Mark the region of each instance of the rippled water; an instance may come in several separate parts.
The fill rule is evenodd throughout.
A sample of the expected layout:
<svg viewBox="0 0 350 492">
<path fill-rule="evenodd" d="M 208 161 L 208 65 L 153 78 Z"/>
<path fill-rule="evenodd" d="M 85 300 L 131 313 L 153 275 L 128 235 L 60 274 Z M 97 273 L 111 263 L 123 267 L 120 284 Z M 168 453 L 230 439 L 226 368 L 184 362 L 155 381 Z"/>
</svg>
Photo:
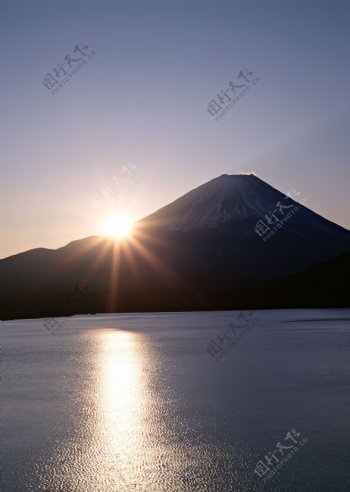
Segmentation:
<svg viewBox="0 0 350 492">
<path fill-rule="evenodd" d="M 14 492 L 201 491 L 350 491 L 350 310 L 288 310 L 245 312 L 183 313 L 77 316 L 65 321 L 54 334 L 44 327 L 43 320 L 2 322 L 2 490 Z M 273 467 L 277 443 L 292 443 L 286 436 L 292 429 L 308 441 L 269 478 L 253 472 L 259 460 Z M 227 350 L 218 361 L 207 350 L 210 340 L 218 346 Z M 236 342 L 229 346 L 228 333 Z"/>
</svg>

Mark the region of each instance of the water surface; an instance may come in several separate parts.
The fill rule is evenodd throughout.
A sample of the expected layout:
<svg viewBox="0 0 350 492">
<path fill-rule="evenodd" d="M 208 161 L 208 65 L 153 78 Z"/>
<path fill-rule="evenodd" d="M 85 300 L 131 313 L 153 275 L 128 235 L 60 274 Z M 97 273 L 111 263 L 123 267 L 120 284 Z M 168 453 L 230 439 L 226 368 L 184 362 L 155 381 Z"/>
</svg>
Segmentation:
<svg viewBox="0 0 350 492">
<path fill-rule="evenodd" d="M 208 491 L 350 491 L 350 309 L 327 310 L 286 310 L 243 312 L 163 313 L 75 316 L 65 321 L 56 332 L 48 331 L 42 319 L 2 322 L 2 490 L 11 492 Z M 278 442 L 299 449 L 281 466 L 281 452 L 276 452 Z M 261 478 L 255 470 L 259 461 L 275 470 L 274 476 L 267 477 L 266 467 Z"/>
</svg>

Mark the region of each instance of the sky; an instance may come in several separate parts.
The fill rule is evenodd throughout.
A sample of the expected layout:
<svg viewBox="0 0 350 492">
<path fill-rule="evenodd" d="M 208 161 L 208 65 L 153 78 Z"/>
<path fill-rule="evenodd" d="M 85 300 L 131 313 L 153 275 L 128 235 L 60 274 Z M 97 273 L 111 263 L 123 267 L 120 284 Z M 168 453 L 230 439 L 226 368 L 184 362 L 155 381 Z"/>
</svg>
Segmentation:
<svg viewBox="0 0 350 492">
<path fill-rule="evenodd" d="M 1 258 L 37 247 L 58 248 L 76 239 L 102 233 L 103 220 L 114 211 L 126 212 L 138 220 L 203 183 L 220 175 L 252 172 L 282 192 L 296 190 L 311 209 L 346 228 L 350 228 L 349 194 L 350 102 L 348 91 L 350 76 L 350 2 L 337 0 L 241 0 L 124 0 L 0 0 L 0 32 L 2 67 L 1 88 L 1 173 L 0 188 Z M 231 108 L 223 109 L 234 99 Z M 247 86 L 246 94 L 237 98 Z"/>
</svg>

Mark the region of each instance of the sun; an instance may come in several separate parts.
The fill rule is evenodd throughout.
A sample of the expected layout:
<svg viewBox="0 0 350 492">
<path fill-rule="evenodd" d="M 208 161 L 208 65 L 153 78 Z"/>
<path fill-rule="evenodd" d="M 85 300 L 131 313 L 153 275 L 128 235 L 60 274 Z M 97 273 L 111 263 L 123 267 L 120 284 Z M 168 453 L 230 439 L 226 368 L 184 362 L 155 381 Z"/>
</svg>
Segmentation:
<svg viewBox="0 0 350 492">
<path fill-rule="evenodd" d="M 105 235 L 118 239 L 126 238 L 126 237 L 130 236 L 133 228 L 134 221 L 130 216 L 126 214 L 122 214 L 118 213 L 106 218 L 103 225 L 103 231 Z"/>
</svg>

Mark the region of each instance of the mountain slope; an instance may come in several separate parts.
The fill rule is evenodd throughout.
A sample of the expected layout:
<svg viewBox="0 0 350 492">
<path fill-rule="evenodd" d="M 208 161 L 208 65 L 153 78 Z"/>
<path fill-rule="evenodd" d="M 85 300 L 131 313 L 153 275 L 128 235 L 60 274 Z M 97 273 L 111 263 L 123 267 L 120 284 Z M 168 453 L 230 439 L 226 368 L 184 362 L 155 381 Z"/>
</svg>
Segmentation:
<svg viewBox="0 0 350 492">
<path fill-rule="evenodd" d="M 1 312 L 1 318 L 49 316 L 94 311 L 201 309 L 235 306 L 249 303 L 273 305 L 274 299 L 266 299 L 263 286 L 299 272 L 319 262 L 326 261 L 350 250 L 350 232 L 320 216 L 288 197 L 253 175 L 223 175 L 200 186 L 137 223 L 132 240 L 119 242 L 99 237 L 92 237 L 73 242 L 56 250 L 37 249 L 6 258 L 0 262 L 0 289 L 5 305 Z M 93 298 L 77 301 L 76 286 L 94 293 Z M 71 292 L 75 292 L 74 303 L 66 304 Z"/>
<path fill-rule="evenodd" d="M 257 221 L 263 218 L 274 210 L 280 201 L 283 213 L 287 213 L 287 207 L 294 205 L 299 205 L 304 213 L 309 210 L 293 200 L 252 174 L 230 175 L 225 174 L 206 183 L 187 193 L 173 202 L 147 217 L 142 221 L 156 228 L 164 228 L 171 231 L 191 231 L 217 227 L 219 225 L 232 221 L 236 223 L 243 222 L 249 224 L 252 220 Z M 345 230 L 339 226 L 311 211 L 307 218 L 310 225 L 326 230 Z M 294 230 L 293 224 L 288 224 L 287 229 Z"/>
<path fill-rule="evenodd" d="M 317 262 L 329 259 L 349 249 L 350 232 L 325 219 L 288 197 L 253 175 L 223 175 L 202 185 L 142 220 L 139 224 L 139 228 L 151 231 L 152 235 L 168 239 L 169 243 L 176 245 L 177 250 L 175 268 L 189 278 L 206 279 L 208 274 L 217 281 L 240 286 L 254 282 L 285 276 L 301 270 Z M 257 224 L 262 221 L 269 230 L 262 236 L 256 230 Z M 163 250 L 166 261 L 174 262 Z"/>
</svg>

